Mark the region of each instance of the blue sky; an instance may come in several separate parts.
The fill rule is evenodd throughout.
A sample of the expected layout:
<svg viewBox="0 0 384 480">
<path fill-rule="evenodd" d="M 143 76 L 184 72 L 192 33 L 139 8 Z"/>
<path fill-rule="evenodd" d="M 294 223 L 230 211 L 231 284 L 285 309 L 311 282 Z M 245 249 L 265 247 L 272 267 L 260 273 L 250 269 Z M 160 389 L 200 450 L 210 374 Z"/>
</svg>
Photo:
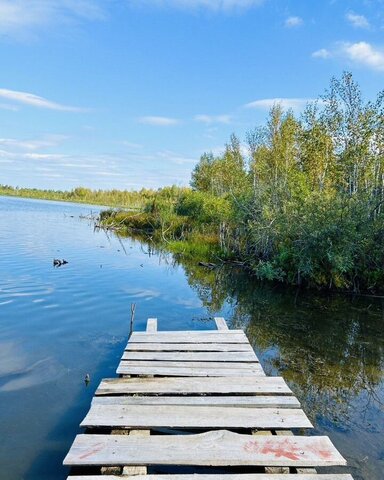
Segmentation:
<svg viewBox="0 0 384 480">
<path fill-rule="evenodd" d="M 191 171 L 204 151 L 221 152 L 232 131 L 244 140 L 246 131 L 265 121 L 269 109 L 277 99 L 299 113 L 306 101 L 322 94 L 332 76 L 340 76 L 344 70 L 351 71 L 361 86 L 366 98 L 374 98 L 384 85 L 384 1 L 304 0 L 0 0 L 0 183 L 39 188 L 69 189 L 81 185 L 93 188 L 157 188 L 168 184 L 187 185 Z"/>
</svg>

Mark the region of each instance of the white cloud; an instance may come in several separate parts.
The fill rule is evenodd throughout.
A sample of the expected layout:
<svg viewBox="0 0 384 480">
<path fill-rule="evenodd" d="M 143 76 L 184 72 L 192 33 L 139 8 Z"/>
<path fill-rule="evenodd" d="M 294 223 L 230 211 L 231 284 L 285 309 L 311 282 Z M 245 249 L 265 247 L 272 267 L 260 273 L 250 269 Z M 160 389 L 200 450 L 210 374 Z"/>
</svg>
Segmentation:
<svg viewBox="0 0 384 480">
<path fill-rule="evenodd" d="M 59 145 L 64 140 L 68 139 L 68 137 L 63 135 L 48 135 L 39 139 L 23 140 L 19 140 L 11 138 L 0 138 L 0 145 L 2 145 L 20 150 L 34 151 L 43 148 L 47 148 Z"/>
<path fill-rule="evenodd" d="M 349 12 L 346 16 L 347 21 L 353 26 L 357 28 L 361 28 L 366 29 L 370 27 L 370 23 L 369 22 L 365 16 L 356 14 L 352 12 Z"/>
<path fill-rule="evenodd" d="M 165 151 L 160 151 L 155 154 L 154 158 L 158 158 L 177 165 L 194 164 L 198 161 L 196 160 L 198 159 L 190 157 L 186 157 L 175 152 L 167 150 L 163 150 Z"/>
<path fill-rule="evenodd" d="M 25 37 L 32 33 L 36 28 L 47 27 L 55 25 L 59 23 L 66 23 L 81 20 L 95 20 L 103 18 L 104 15 L 102 10 L 99 6 L 97 0 L 0 0 L 0 34 L 8 36 Z"/>
<path fill-rule="evenodd" d="M 279 104 L 285 109 L 301 110 L 310 102 L 316 101 L 315 99 L 309 98 L 269 98 L 267 99 L 262 99 L 254 101 L 245 105 L 246 108 L 261 109 L 268 110 L 275 105 Z"/>
<path fill-rule="evenodd" d="M 122 141 L 121 144 L 124 145 L 124 146 L 134 150 L 141 150 L 143 147 L 143 145 L 137 143 L 126 141 Z"/>
<path fill-rule="evenodd" d="M 51 161 L 60 160 L 67 157 L 66 156 L 66 155 L 59 154 L 39 153 L 26 153 L 21 156 L 26 159 L 41 160 L 47 160 Z"/>
<path fill-rule="evenodd" d="M 370 44 L 366 42 L 362 41 L 355 43 L 342 43 L 340 47 L 340 53 L 348 59 L 353 62 L 360 65 L 365 66 L 372 69 L 382 71 L 384 70 L 384 50 L 375 48 Z"/>
<path fill-rule="evenodd" d="M 84 111 L 83 109 L 76 107 L 68 106 L 57 103 L 46 99 L 37 95 L 31 93 L 11 90 L 5 89 L 0 89 L 0 97 L 12 102 L 20 103 L 22 104 L 39 108 L 43 108 L 52 110 L 72 112 L 77 112 Z"/>
<path fill-rule="evenodd" d="M 303 24 L 303 20 L 301 17 L 295 16 L 291 16 L 287 18 L 284 23 L 285 27 L 290 28 L 291 28 L 297 27 Z"/>
<path fill-rule="evenodd" d="M 345 59 L 357 65 L 380 71 L 384 71 L 384 49 L 375 47 L 369 43 L 364 41 L 354 43 L 348 42 L 338 42 L 331 50 L 321 49 L 313 53 L 312 56 L 314 57 L 326 59 L 332 57 L 341 59 Z"/>
<path fill-rule="evenodd" d="M 325 59 L 330 58 L 332 55 L 330 51 L 324 48 L 322 48 L 312 53 L 312 57 L 316 58 L 320 58 Z"/>
<path fill-rule="evenodd" d="M 138 122 L 147 125 L 156 126 L 160 126 L 164 127 L 169 126 L 176 125 L 180 123 L 180 120 L 174 118 L 159 116 L 145 116 L 140 118 L 139 117 Z"/>
<path fill-rule="evenodd" d="M 209 125 L 217 123 L 227 124 L 231 123 L 231 116 L 229 115 L 213 115 L 199 114 L 201 115 L 196 115 L 194 118 L 195 121 Z"/>
<path fill-rule="evenodd" d="M 266 0 L 128 0 L 129 3 L 133 5 L 139 5 L 141 6 L 146 5 L 160 7 L 169 7 L 192 10 L 193 9 L 204 9 L 216 12 L 227 12 L 243 10 L 261 5 Z"/>
</svg>

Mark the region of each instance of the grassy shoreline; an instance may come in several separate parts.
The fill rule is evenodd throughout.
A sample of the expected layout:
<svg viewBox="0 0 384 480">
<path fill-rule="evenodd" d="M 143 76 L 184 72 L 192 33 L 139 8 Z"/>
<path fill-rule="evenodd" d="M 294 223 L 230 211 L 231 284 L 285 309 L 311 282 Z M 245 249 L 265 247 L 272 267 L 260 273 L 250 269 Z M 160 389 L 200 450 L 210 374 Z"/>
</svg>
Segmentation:
<svg viewBox="0 0 384 480">
<path fill-rule="evenodd" d="M 0 196 L 6 196 L 40 200 L 55 201 L 95 205 L 107 207 L 130 209 L 138 209 L 141 205 L 137 192 L 122 191 L 118 191 L 119 195 L 116 199 L 116 195 L 107 190 L 94 191 L 83 187 L 79 187 L 69 191 L 23 188 L 0 185 Z"/>
</svg>

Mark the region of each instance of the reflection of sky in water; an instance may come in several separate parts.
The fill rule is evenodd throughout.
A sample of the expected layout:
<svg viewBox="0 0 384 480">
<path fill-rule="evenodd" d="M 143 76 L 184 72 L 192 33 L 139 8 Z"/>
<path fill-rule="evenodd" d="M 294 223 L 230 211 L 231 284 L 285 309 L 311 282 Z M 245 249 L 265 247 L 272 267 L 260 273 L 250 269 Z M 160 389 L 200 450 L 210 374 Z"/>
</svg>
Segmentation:
<svg viewBox="0 0 384 480">
<path fill-rule="evenodd" d="M 302 401 L 313 413 L 318 432 L 330 435 L 349 460 L 355 480 L 379 480 L 384 469 L 383 431 L 384 427 L 382 370 L 384 353 L 381 304 L 372 299 L 351 304 L 350 300 L 333 302 L 310 295 L 299 298 L 293 293 L 261 287 L 225 270 L 206 271 L 195 264 L 175 266 L 171 257 L 152 255 L 139 242 L 127 239 L 121 241 L 100 231 L 95 231 L 87 220 L 79 219 L 79 215 L 96 211 L 95 207 L 0 197 L 0 422 L 4 441 L 0 442 L 0 480 L 27 478 L 33 480 L 66 479 L 66 472 L 61 463 L 88 408 L 94 390 L 102 377 L 113 376 L 129 332 L 131 302 L 136 303 L 135 330 L 144 330 L 147 317 L 158 316 L 160 329 L 213 329 L 213 314 L 227 317 L 233 325 L 246 328 L 268 374 L 283 374 Z M 364 373 L 369 378 L 379 378 L 369 390 L 361 379 Z M 53 268 L 53 258 L 65 258 L 69 263 L 61 268 Z M 83 377 L 90 373 L 92 383 L 86 388 Z M 23 454 L 16 457 L 13 453 L 16 448 Z"/>
<path fill-rule="evenodd" d="M 3 350 L 3 345 L 0 345 L 1 352 L 0 357 L 0 362 L 4 362 L 4 370 L 2 365 L 0 369 L 0 392 L 9 392 L 32 387 L 56 380 L 62 376 L 65 372 L 64 367 L 58 363 L 57 359 L 51 358 L 45 358 L 32 363 L 30 358 L 22 358 L 19 356 L 24 354 L 17 349 L 13 350 L 8 348 L 6 351 L 6 356 L 4 359 Z"/>
<path fill-rule="evenodd" d="M 195 318 L 207 316 L 196 293 L 190 290 L 182 268 L 175 268 L 164 259 L 152 255 L 136 241 L 124 240 L 123 244 L 115 237 L 107 236 L 101 231 L 94 231 L 89 221 L 78 216 L 97 210 L 89 206 L 6 198 L 0 198 L 0 420 L 5 441 L 0 443 L 0 479 L 21 478 L 29 471 L 28 479 L 66 479 L 66 470 L 61 466 L 62 460 L 73 439 L 82 416 L 86 413 L 93 392 L 101 377 L 113 376 L 129 331 L 131 302 L 136 303 L 135 329 L 144 330 L 147 317 L 158 316 L 160 328 L 212 328 L 212 323 L 196 323 Z M 53 268 L 53 258 L 65 259 L 70 263 L 59 268 Z M 83 381 L 86 373 L 91 374 L 91 383 L 87 389 Z M 15 445 L 24 454 L 18 459 L 12 454 Z"/>
</svg>

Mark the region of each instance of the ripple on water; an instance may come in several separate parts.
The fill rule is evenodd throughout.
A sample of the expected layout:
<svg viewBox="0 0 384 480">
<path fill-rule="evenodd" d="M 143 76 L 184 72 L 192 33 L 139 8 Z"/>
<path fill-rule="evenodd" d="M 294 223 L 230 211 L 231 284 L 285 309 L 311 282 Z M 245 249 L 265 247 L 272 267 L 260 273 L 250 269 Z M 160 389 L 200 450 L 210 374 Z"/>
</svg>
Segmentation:
<svg viewBox="0 0 384 480">
<path fill-rule="evenodd" d="M 13 283 L 9 281 L 7 285 L 3 286 L 0 290 L 0 300 L 5 299 L 12 299 L 22 297 L 46 296 L 51 295 L 54 291 L 53 286 L 36 282 L 36 280 L 28 278 L 28 280 L 23 280 L 23 278 L 18 278 L 13 281 Z"/>
<path fill-rule="evenodd" d="M 9 392 L 28 388 L 55 380 L 66 373 L 66 369 L 54 357 L 47 357 L 42 359 L 36 360 L 36 354 L 27 352 L 21 343 L 11 341 L 0 343 L 0 392 Z"/>
</svg>

